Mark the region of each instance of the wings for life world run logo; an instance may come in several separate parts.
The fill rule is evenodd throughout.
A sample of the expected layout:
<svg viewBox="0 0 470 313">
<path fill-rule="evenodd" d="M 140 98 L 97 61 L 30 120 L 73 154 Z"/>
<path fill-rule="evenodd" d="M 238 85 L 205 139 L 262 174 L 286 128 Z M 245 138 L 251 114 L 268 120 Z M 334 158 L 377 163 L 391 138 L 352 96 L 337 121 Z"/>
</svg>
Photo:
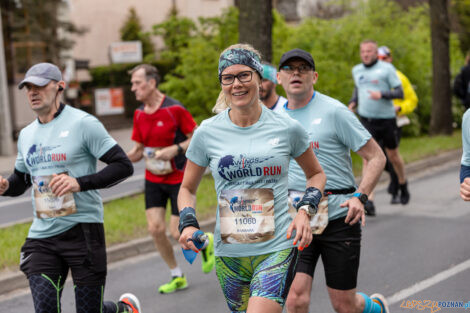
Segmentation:
<svg viewBox="0 0 470 313">
<path fill-rule="evenodd" d="M 238 157 L 231 155 L 226 155 L 219 160 L 218 168 L 218 172 L 221 177 L 226 180 L 229 181 L 236 179 L 248 177 L 252 177 L 269 176 L 280 175 L 282 171 L 282 166 L 261 166 L 262 163 L 274 157 L 273 156 L 265 157 L 255 157 L 249 158 L 242 155 Z"/>
<path fill-rule="evenodd" d="M 26 158 L 26 163 L 31 167 L 36 166 L 42 163 L 59 162 L 66 162 L 66 153 L 53 153 L 49 152 L 59 147 L 59 145 L 55 146 L 42 146 L 42 144 L 37 145 L 33 144 L 29 149 Z"/>
</svg>

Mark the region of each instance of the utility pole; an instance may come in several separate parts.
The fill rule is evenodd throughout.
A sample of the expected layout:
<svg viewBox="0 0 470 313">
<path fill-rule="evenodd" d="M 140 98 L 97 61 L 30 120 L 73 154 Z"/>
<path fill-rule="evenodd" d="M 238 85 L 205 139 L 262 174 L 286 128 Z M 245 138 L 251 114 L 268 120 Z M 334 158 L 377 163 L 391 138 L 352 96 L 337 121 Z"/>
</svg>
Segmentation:
<svg viewBox="0 0 470 313">
<path fill-rule="evenodd" d="M 12 129 L 10 110 L 9 106 L 8 87 L 6 72 L 6 67 L 4 50 L 3 31 L 1 15 L 1 7 L 0 10 L 0 155 L 12 155 L 14 152 L 13 148 Z"/>
</svg>

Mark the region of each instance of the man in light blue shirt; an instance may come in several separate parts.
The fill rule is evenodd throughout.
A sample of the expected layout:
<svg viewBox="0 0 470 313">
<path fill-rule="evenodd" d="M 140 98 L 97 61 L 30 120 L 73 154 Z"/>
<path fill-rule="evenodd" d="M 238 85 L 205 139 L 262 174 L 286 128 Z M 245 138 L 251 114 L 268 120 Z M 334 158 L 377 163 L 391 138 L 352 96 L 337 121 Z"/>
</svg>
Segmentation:
<svg viewBox="0 0 470 313">
<path fill-rule="evenodd" d="M 360 45 L 360 54 L 362 63 L 357 65 L 353 68 L 352 73 L 355 85 L 353 96 L 349 103 L 349 109 L 353 111 L 357 108 L 357 112 L 363 125 L 371 134 L 376 141 L 384 147 L 386 153 L 398 176 L 401 204 L 408 204 L 410 196 L 407 186 L 404 167 L 404 163 L 398 149 L 398 128 L 396 124 L 396 112 L 393 105 L 392 99 L 403 99 L 403 91 L 401 82 L 396 73 L 396 69 L 389 63 L 378 60 L 378 50 L 377 43 L 372 40 L 364 40 Z M 373 194 L 370 194 L 369 200 L 366 204 L 366 212 L 368 215 L 375 216 L 375 207 L 373 203 Z M 365 169 L 367 161 L 363 160 L 363 169 Z"/>
<path fill-rule="evenodd" d="M 117 303 L 107 301 L 103 301 L 107 269 L 105 240 L 103 222 L 103 204 L 97 189 L 111 187 L 133 174 L 133 167 L 124 152 L 96 118 L 87 113 L 66 105 L 60 102 L 65 86 L 61 73 L 57 66 L 49 63 L 39 63 L 29 69 L 24 80 L 18 85 L 19 89 L 26 87 L 26 94 L 32 110 L 37 114 L 37 119 L 21 130 L 18 140 L 18 153 L 13 174 L 6 179 L 0 176 L 0 195 L 9 196 L 19 196 L 32 186 L 32 199 L 34 218 L 24 245 L 21 249 L 20 268 L 28 278 L 36 313 L 60 311 L 60 299 L 67 275 L 70 269 L 73 278 L 77 313 L 104 312 L 141 312 L 139 301 L 134 295 L 127 293 L 122 295 Z M 96 172 L 96 164 L 98 159 L 108 164 L 100 171 Z"/>
<path fill-rule="evenodd" d="M 315 70 L 315 63 L 310 53 L 300 49 L 295 49 L 285 53 L 281 58 L 278 75 L 278 79 L 286 92 L 288 101 L 284 106 L 283 113 L 300 122 L 307 132 L 315 153 L 327 177 L 325 192 L 322 202 L 327 208 L 327 225 L 320 235 L 314 232 L 312 243 L 300 253 L 295 276 L 287 301 L 288 313 L 308 312 L 314 272 L 317 260 L 321 255 L 325 269 L 326 283 L 330 295 L 335 294 L 330 299 L 334 308 L 347 307 L 348 311 L 379 312 L 386 312 L 387 304 L 382 295 L 376 293 L 370 297 L 362 293 L 356 293 L 357 276 L 359 264 L 361 233 L 361 222 L 365 226 L 364 204 L 377 181 L 385 163 L 385 156 L 375 141 L 354 115 L 346 106 L 334 99 L 315 91 L 313 86 L 317 82 L 318 74 Z M 289 195 L 305 190 L 306 178 L 295 163 L 291 161 L 289 169 Z M 350 150 L 355 151 L 368 162 L 364 177 L 359 187 L 356 186 L 352 169 Z M 344 240 L 350 241 L 350 245 L 343 245 Z"/>
<path fill-rule="evenodd" d="M 470 110 L 467 110 L 463 116 L 462 125 L 462 140 L 463 152 L 461 160 L 460 179 L 461 186 L 460 191 L 461 198 L 465 201 L 470 201 Z"/>
</svg>

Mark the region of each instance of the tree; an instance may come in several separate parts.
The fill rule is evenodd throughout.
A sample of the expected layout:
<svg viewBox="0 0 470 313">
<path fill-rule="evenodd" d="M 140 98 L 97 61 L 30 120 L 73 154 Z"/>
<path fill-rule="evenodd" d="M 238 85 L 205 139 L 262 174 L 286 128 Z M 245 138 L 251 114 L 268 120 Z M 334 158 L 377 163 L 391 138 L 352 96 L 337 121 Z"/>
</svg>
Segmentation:
<svg viewBox="0 0 470 313">
<path fill-rule="evenodd" d="M 433 67 L 432 90 L 432 104 L 430 134 L 452 134 L 452 113 L 451 90 L 450 83 L 451 79 L 450 72 L 449 44 L 450 26 L 448 11 L 449 0 L 430 0 L 431 39 Z"/>
<path fill-rule="evenodd" d="M 457 27 L 457 31 L 459 38 L 461 51 L 465 54 L 470 51 L 470 0 L 452 0 L 452 12 L 456 18 L 456 22 L 458 23 Z"/>
<path fill-rule="evenodd" d="M 272 13 L 272 0 L 259 0 L 255 1 L 249 0 L 238 0 L 237 3 L 239 10 L 239 41 L 242 43 L 247 43 L 252 45 L 256 49 L 261 52 L 263 60 L 271 63 L 272 53 L 272 26 L 273 22 Z"/>
<path fill-rule="evenodd" d="M 142 48 L 143 56 L 145 57 L 149 56 L 153 56 L 154 52 L 154 47 L 149 34 L 143 32 L 141 23 L 139 18 L 134 7 L 129 8 L 129 14 L 123 26 L 121 27 L 120 32 L 121 36 L 121 40 L 126 41 L 142 41 Z"/>
</svg>

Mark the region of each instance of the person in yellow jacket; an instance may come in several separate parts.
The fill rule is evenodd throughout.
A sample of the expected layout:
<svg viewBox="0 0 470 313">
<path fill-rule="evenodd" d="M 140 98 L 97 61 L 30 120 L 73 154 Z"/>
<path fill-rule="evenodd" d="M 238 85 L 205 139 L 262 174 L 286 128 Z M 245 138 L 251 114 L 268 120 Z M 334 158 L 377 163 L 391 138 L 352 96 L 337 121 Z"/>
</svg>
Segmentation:
<svg viewBox="0 0 470 313">
<path fill-rule="evenodd" d="M 404 95 L 403 99 L 394 99 L 393 102 L 397 115 L 396 119 L 398 128 L 398 140 L 400 140 L 402 133 L 402 127 L 411 123 L 407 115 L 413 112 L 418 103 L 418 98 L 409 80 L 402 72 L 397 69 L 396 73 L 400 80 L 401 81 Z M 398 204 L 400 203 L 405 204 L 409 201 L 404 201 L 403 197 L 399 196 L 399 189 L 398 178 L 390 162 L 388 160 L 385 168 L 389 173 L 391 177 L 388 192 L 392 195 L 391 204 Z M 386 46 L 382 46 L 378 48 L 378 58 L 383 61 L 392 63 L 392 59 L 391 50 Z"/>
</svg>

